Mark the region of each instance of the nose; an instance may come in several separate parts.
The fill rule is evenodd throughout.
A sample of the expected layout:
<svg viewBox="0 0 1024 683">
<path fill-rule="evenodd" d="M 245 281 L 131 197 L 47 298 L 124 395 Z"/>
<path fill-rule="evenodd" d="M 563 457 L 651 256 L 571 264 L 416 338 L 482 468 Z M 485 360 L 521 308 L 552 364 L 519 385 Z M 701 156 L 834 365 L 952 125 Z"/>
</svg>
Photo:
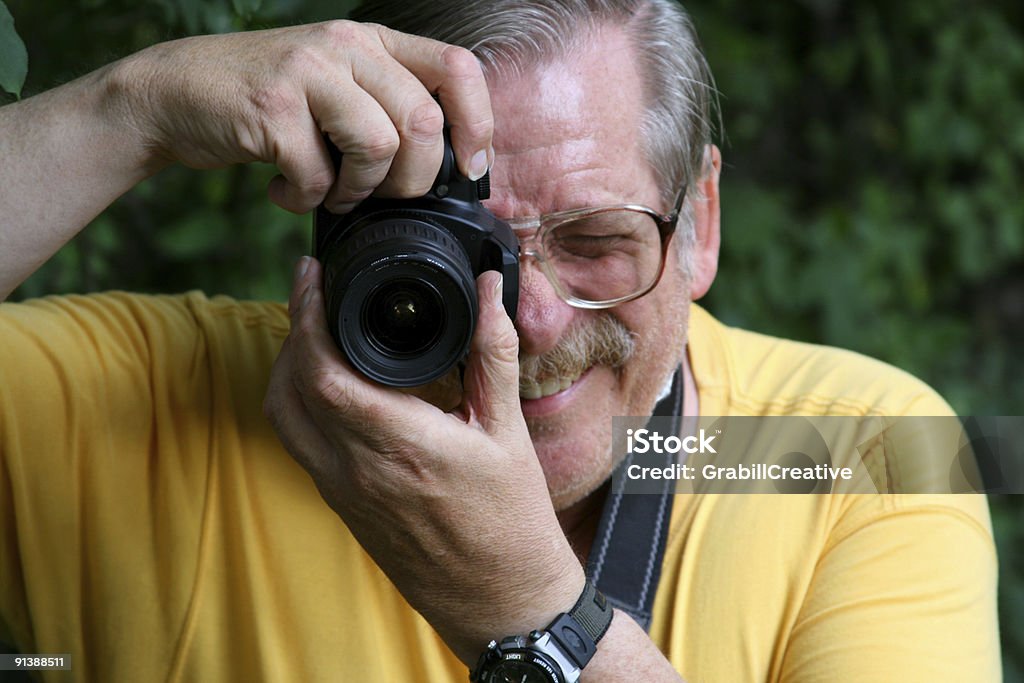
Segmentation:
<svg viewBox="0 0 1024 683">
<path fill-rule="evenodd" d="M 520 353 L 539 355 L 552 349 L 571 324 L 576 311 L 558 296 L 533 257 L 523 258 L 520 264 L 520 284 L 519 300 L 515 324 L 520 340 Z"/>
</svg>

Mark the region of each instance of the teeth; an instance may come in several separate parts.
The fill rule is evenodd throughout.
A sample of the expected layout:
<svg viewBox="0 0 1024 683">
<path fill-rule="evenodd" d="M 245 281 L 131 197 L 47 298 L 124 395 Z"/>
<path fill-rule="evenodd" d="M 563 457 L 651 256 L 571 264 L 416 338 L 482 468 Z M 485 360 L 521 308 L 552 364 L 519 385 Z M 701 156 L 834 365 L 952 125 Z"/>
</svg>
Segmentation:
<svg viewBox="0 0 1024 683">
<path fill-rule="evenodd" d="M 520 398 L 525 399 L 536 399 L 546 397 L 567 389 L 581 376 L 577 375 L 568 377 L 552 377 L 545 380 L 541 383 L 529 378 L 521 378 L 519 385 Z"/>
<path fill-rule="evenodd" d="M 535 381 L 529 380 L 521 380 L 520 385 L 520 397 L 524 399 L 536 399 L 541 397 L 541 388 Z"/>
</svg>

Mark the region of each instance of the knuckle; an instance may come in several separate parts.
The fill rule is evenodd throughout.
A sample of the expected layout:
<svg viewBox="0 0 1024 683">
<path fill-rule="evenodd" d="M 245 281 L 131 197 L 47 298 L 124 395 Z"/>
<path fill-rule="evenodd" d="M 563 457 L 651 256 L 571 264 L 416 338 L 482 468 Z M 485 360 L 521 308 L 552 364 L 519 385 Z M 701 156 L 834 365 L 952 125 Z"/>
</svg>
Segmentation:
<svg viewBox="0 0 1024 683">
<path fill-rule="evenodd" d="M 444 48 L 441 54 L 441 60 L 447 73 L 450 78 L 460 80 L 466 80 L 480 78 L 482 81 L 483 73 L 479 61 L 471 51 L 465 48 L 449 45 Z"/>
<path fill-rule="evenodd" d="M 380 129 L 367 134 L 360 145 L 361 155 L 368 161 L 372 163 L 384 163 L 394 157 L 400 147 L 400 138 L 398 132 L 393 129 Z"/>
<path fill-rule="evenodd" d="M 506 342 L 500 342 L 496 351 L 496 355 L 500 361 L 511 363 L 515 363 L 518 367 L 519 349 L 518 339 L 513 333 Z"/>
<path fill-rule="evenodd" d="M 485 141 L 490 139 L 493 129 L 494 121 L 492 116 L 485 116 L 460 124 L 460 132 L 474 141 Z"/>
<path fill-rule="evenodd" d="M 295 78 L 295 74 L 317 73 L 328 67 L 324 55 L 314 45 L 304 44 L 289 45 L 281 56 L 278 67 L 289 80 Z"/>
<path fill-rule="evenodd" d="M 519 337 L 514 327 L 509 319 L 502 321 L 498 332 L 495 346 L 499 353 L 504 353 L 506 360 L 518 360 L 519 352 Z"/>
<path fill-rule="evenodd" d="M 331 20 L 320 24 L 321 29 L 330 42 L 343 46 L 350 46 L 354 44 L 358 44 L 365 40 L 366 36 L 366 30 L 361 24 L 348 20 Z"/>
<path fill-rule="evenodd" d="M 434 100 L 428 100 L 412 108 L 405 120 L 402 132 L 408 137 L 416 141 L 432 141 L 442 134 L 444 123 L 444 115 L 440 106 Z"/>
<path fill-rule="evenodd" d="M 324 168 L 313 172 L 300 179 L 298 183 L 298 189 L 303 196 L 313 198 L 318 200 L 324 198 L 334 183 L 334 173 L 328 168 Z"/>
<path fill-rule="evenodd" d="M 327 412 L 345 415 L 350 413 L 354 406 L 354 400 L 351 393 L 346 388 L 337 373 L 328 368 L 320 367 L 312 370 L 307 377 L 303 378 L 303 387 L 299 389 L 309 401 L 318 408 Z"/>
</svg>

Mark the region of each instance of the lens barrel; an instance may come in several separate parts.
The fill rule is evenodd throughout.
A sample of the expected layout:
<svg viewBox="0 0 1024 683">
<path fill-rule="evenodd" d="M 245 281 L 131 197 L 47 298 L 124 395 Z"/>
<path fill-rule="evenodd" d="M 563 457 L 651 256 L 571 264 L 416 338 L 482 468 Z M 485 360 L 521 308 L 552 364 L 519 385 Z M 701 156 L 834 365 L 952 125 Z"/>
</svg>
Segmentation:
<svg viewBox="0 0 1024 683">
<path fill-rule="evenodd" d="M 474 329 L 477 299 L 472 267 L 463 248 L 449 231 L 428 217 L 413 211 L 396 210 L 367 215 L 346 229 L 337 231 L 322 253 L 328 324 L 334 339 L 357 370 L 383 384 L 400 387 L 418 386 L 442 377 L 466 355 Z"/>
</svg>

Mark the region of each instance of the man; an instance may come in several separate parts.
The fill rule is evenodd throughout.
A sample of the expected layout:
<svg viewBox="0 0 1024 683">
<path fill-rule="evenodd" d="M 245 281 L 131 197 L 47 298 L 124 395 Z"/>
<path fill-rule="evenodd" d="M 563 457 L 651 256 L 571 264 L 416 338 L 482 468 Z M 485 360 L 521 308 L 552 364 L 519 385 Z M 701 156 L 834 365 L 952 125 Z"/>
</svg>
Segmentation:
<svg viewBox="0 0 1024 683">
<path fill-rule="evenodd" d="M 325 329 L 321 266 L 301 259 L 288 309 L 195 296 L 146 298 L 117 293 L 6 305 L 0 325 L 8 352 L 0 368 L 3 548 L 0 635 L 25 651 L 73 653 L 76 679 L 463 681 L 491 640 L 545 630 L 559 617 L 604 619 L 603 610 L 575 611 L 589 594 L 583 563 L 592 560 L 617 454 L 609 449 L 612 416 L 649 414 L 679 368 L 685 414 L 942 414 L 949 410 L 929 389 L 900 373 L 849 353 L 798 345 L 726 328 L 691 303 L 710 288 L 717 262 L 719 153 L 708 140 L 709 81 L 688 22 L 677 5 L 659 0 L 608 2 L 435 2 L 381 4 L 358 15 L 474 48 L 476 53 L 370 24 L 344 22 L 163 43 L 53 91 L 0 110 L 3 241 L 0 288 L 6 294 L 113 199 L 171 161 L 204 168 L 257 160 L 276 162 L 282 174 L 267 189 L 274 202 L 302 213 L 321 203 L 341 214 L 369 195 L 415 197 L 429 189 L 440 161 L 442 121 L 447 117 L 459 166 L 472 179 L 492 168 L 491 211 L 523 228 L 519 314 L 511 322 L 500 304 L 503 284 L 493 271 L 478 278 L 479 316 L 457 406 L 449 411 L 368 381 L 349 367 Z M 583 681 L 997 680 L 999 671 L 994 615 L 994 553 L 983 498 L 840 496 L 691 496 L 675 500 L 649 629 L 619 608 L 590 638 L 598 647 L 583 669 Z M 648 218 L 671 224 L 677 197 L 685 199 L 674 237 L 660 253 L 657 286 L 591 296 L 603 309 L 569 304 L 563 271 L 541 268 L 554 213 L 590 207 L 642 205 Z M 512 680 L 561 680 L 525 663 Z M 344 152 L 335 173 L 321 133 Z"/>
</svg>

